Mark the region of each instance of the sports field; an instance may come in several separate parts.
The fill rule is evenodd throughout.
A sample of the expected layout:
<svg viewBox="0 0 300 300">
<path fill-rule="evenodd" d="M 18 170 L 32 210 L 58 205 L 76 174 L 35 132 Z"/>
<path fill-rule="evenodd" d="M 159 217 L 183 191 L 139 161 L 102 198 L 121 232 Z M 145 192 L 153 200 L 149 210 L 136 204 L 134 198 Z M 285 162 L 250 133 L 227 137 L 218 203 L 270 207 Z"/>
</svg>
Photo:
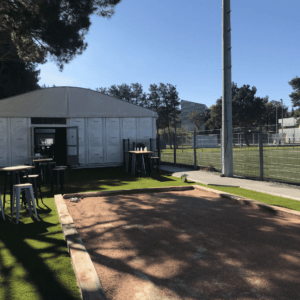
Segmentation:
<svg viewBox="0 0 300 300">
<path fill-rule="evenodd" d="M 300 145 L 294 146 L 284 146 L 264 147 L 263 152 L 263 168 L 264 178 L 272 179 L 285 182 L 296 183 L 300 183 L 299 171 L 300 163 Z M 260 170 L 259 147 L 235 146 L 233 149 L 233 169 L 234 175 L 250 177 L 260 177 Z M 221 147 L 217 148 L 200 148 L 196 149 L 196 154 L 197 166 L 207 166 L 211 165 L 221 173 Z M 181 164 L 194 165 L 194 149 L 190 146 L 180 146 L 176 151 L 176 163 Z M 170 163 L 174 163 L 174 149 L 170 149 L 168 145 L 166 149 L 161 150 L 161 163 L 167 162 Z"/>
</svg>

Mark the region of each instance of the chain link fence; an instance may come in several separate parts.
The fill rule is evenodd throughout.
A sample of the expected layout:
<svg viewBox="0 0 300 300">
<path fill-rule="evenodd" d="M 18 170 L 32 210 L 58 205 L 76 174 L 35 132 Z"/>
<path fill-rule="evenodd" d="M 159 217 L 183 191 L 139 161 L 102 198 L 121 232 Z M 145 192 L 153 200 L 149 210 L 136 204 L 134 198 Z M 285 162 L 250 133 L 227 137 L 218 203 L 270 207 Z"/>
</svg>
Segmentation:
<svg viewBox="0 0 300 300">
<path fill-rule="evenodd" d="M 232 135 L 233 159 L 233 175 L 262 180 L 283 182 L 299 184 L 300 182 L 299 170 L 300 164 L 300 137 L 298 128 L 294 131 L 276 127 L 276 125 L 262 126 L 244 128 L 232 128 Z M 206 131 L 190 132 L 183 134 L 174 134 L 176 133 L 158 135 L 156 140 L 160 140 L 160 161 L 162 165 L 165 164 L 189 167 L 193 169 L 208 169 L 221 173 L 222 169 L 222 129 L 212 131 L 208 130 Z"/>
</svg>

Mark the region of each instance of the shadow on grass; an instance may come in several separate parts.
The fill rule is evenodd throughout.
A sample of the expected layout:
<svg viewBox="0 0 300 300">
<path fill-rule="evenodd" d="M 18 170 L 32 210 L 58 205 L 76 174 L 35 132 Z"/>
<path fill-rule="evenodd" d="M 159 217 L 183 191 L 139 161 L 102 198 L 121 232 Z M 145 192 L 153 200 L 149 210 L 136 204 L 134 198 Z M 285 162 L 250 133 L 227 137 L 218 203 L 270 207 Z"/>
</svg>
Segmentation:
<svg viewBox="0 0 300 300">
<path fill-rule="evenodd" d="M 143 176 L 139 178 L 125 173 L 124 167 L 107 168 L 68 170 L 70 187 L 64 183 L 64 189 L 56 191 L 56 184 L 51 192 L 51 184 L 40 182 L 43 200 L 39 196 L 39 204 L 37 210 L 39 221 L 36 221 L 34 213 L 31 218 L 28 211 L 20 211 L 19 224 L 16 224 L 16 211 L 13 220 L 11 219 L 10 208 L 9 182 L 7 182 L 6 193 L 5 221 L 0 217 L 0 286 L 0 299 L 30 299 L 81 299 L 71 262 L 60 224 L 54 200 L 54 195 L 78 192 L 83 192 L 154 187 L 188 185 L 194 183 L 184 183 L 179 179 L 172 178 L 172 173 L 161 170 L 158 174 L 155 169 L 152 178 Z M 1 173 L 0 178 L 0 191 L 3 202 L 4 183 L 5 174 Z"/>
</svg>

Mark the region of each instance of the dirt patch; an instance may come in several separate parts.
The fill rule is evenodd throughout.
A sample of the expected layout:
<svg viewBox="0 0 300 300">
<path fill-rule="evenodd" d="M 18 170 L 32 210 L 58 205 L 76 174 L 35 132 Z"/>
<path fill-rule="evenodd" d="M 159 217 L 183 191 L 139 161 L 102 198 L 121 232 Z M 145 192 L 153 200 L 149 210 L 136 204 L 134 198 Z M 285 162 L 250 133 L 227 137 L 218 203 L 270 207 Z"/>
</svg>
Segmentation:
<svg viewBox="0 0 300 300">
<path fill-rule="evenodd" d="M 216 169 L 211 165 L 210 165 L 206 167 L 200 167 L 200 170 L 204 170 L 208 172 L 220 172 Z"/>
<path fill-rule="evenodd" d="M 91 258 L 108 300 L 151 300 L 156 299 L 173 300 L 182 299 L 186 300 L 199 299 L 298 299 L 300 292 L 300 218 L 296 216 L 279 216 L 257 210 L 250 207 L 235 205 L 213 193 L 195 190 L 153 193 L 83 198 L 79 203 L 64 200 L 78 232 Z"/>
</svg>

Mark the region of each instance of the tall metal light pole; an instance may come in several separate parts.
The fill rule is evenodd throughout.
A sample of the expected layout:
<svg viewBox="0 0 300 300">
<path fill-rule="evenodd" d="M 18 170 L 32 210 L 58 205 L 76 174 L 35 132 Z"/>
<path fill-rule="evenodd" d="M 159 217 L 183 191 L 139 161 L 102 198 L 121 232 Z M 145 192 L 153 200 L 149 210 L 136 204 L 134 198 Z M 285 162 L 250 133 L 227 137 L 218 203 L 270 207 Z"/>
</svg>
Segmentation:
<svg viewBox="0 0 300 300">
<path fill-rule="evenodd" d="M 277 134 L 277 122 L 278 124 L 277 115 L 277 111 L 278 103 L 275 104 L 277 104 L 276 107 L 276 145 L 277 143 L 277 137 L 278 139 Z"/>
<path fill-rule="evenodd" d="M 280 99 L 282 103 L 282 127 L 281 125 L 282 129 L 282 137 L 283 135 L 283 101 L 284 100 Z"/>
<path fill-rule="evenodd" d="M 223 86 L 222 107 L 222 172 L 222 176 L 233 177 L 233 162 L 232 127 L 232 100 L 231 77 L 231 41 L 230 4 L 230 0 L 222 0 L 222 24 L 223 58 L 223 73 L 222 82 Z"/>
</svg>

